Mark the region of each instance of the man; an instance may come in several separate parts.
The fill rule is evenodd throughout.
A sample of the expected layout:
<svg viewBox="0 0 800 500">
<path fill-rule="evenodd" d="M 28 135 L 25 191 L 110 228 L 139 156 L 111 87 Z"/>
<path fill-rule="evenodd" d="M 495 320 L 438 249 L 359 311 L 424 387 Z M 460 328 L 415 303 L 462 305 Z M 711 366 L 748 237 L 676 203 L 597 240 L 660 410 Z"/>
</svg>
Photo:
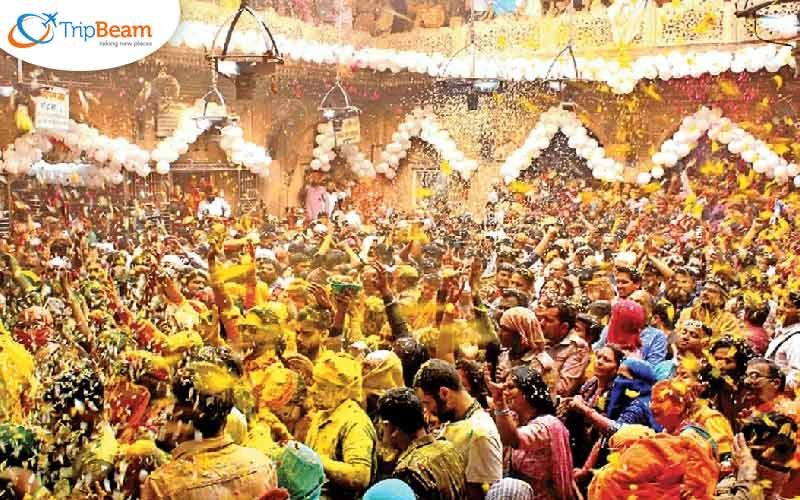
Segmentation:
<svg viewBox="0 0 800 500">
<path fill-rule="evenodd" d="M 771 361 L 763 358 L 754 358 L 748 362 L 744 378 L 744 402 L 746 406 L 740 415 L 773 411 L 789 412 L 797 417 L 796 402 L 784 396 L 784 392 L 786 380 L 778 365 Z"/>
<path fill-rule="evenodd" d="M 630 295 L 629 300 L 639 305 L 644 312 L 644 319 L 645 323 L 639 334 L 641 345 L 639 349 L 639 353 L 643 359 L 649 363 L 654 367 L 666 358 L 668 341 L 665 334 L 660 330 L 648 325 L 652 309 L 652 297 L 646 292 L 642 290 L 637 290 Z M 592 347 L 595 352 L 605 346 L 607 342 L 609 326 L 603 329 L 599 340 Z"/>
<path fill-rule="evenodd" d="M 400 451 L 392 477 L 403 481 L 413 489 L 417 497 L 432 500 L 457 500 L 464 498 L 465 492 L 464 464 L 461 456 L 452 444 L 445 439 L 436 437 L 427 432 L 421 403 L 413 390 L 405 387 L 389 389 L 378 401 L 378 413 L 383 425 L 383 438 L 391 448 Z"/>
<path fill-rule="evenodd" d="M 668 283 L 667 288 L 664 296 L 670 301 L 677 311 L 679 311 L 688 306 L 694 300 L 696 292 L 696 281 L 694 275 L 691 270 L 685 267 L 680 267 L 675 270 L 673 275 Z"/>
<path fill-rule="evenodd" d="M 689 319 L 700 321 L 712 328 L 713 340 L 728 335 L 736 337 L 740 336 L 741 328 L 739 320 L 731 313 L 723 309 L 728 293 L 725 284 L 717 278 L 710 278 L 706 282 L 695 304 L 683 310 L 676 326 Z"/>
<path fill-rule="evenodd" d="M 172 461 L 156 470 L 148 477 L 141 490 L 141 499 L 185 499 L 230 498 L 237 497 L 258 498 L 277 488 L 277 479 L 272 461 L 259 451 L 236 445 L 224 431 L 227 417 L 233 408 L 233 388 L 236 380 L 219 362 L 194 361 L 176 373 L 173 382 L 173 393 L 176 399 L 174 418 L 183 423 L 179 428 L 184 430 L 179 438 L 182 442 L 172 451 Z M 199 431 L 201 439 L 194 437 Z"/>
<path fill-rule="evenodd" d="M 425 410 L 443 423 L 441 434 L 453 444 L 465 462 L 466 499 L 484 499 L 484 485 L 490 485 L 502 477 L 502 445 L 499 433 L 493 419 L 463 387 L 456 368 L 443 360 L 433 359 L 422 365 L 414 379 L 414 386 Z"/>
<path fill-rule="evenodd" d="M 231 216 L 231 209 L 229 204 L 221 195 L 221 193 L 215 193 L 214 188 L 209 188 L 206 193 L 206 198 L 200 202 L 197 213 L 197 218 L 201 220 L 205 219 L 206 217 L 219 218 L 227 218 Z"/>
<path fill-rule="evenodd" d="M 683 323 L 680 328 L 676 331 L 676 341 L 672 346 L 672 357 L 657 364 L 655 368 L 656 375 L 659 380 L 671 378 L 675 376 L 680 365 L 685 364 L 687 368 L 694 370 L 698 370 L 700 361 L 704 358 L 704 351 L 708 345 L 708 341 L 712 330 L 701 322 L 693 320 L 690 320 Z"/>
<path fill-rule="evenodd" d="M 315 364 L 313 371 L 313 382 L 310 392 L 317 411 L 313 414 L 305 443 L 320 456 L 328 480 L 323 489 L 321 498 L 328 500 L 360 498 L 375 476 L 376 454 L 376 432 L 368 416 L 359 403 L 362 399 L 362 368 L 360 362 L 348 354 L 325 352 Z"/>
<path fill-rule="evenodd" d="M 641 277 L 639 272 L 635 268 L 621 267 L 616 269 L 615 277 L 617 294 L 619 298 L 628 298 L 632 293 L 640 288 L 641 282 Z"/>
<path fill-rule="evenodd" d="M 778 316 L 781 326 L 767 349 L 765 357 L 772 360 L 779 366 L 786 376 L 787 387 L 794 392 L 800 385 L 800 289 L 789 293 L 781 302 Z"/>
<path fill-rule="evenodd" d="M 323 342 L 327 339 L 329 330 L 332 325 L 332 320 L 330 312 L 319 307 L 311 306 L 307 306 L 300 310 L 297 317 L 295 330 L 296 334 L 297 349 L 299 353 L 305 356 L 314 363 L 320 355 L 322 350 Z"/>
<path fill-rule="evenodd" d="M 582 380 L 584 371 L 590 360 L 590 349 L 588 344 L 573 328 L 575 324 L 576 316 L 574 308 L 566 302 L 561 301 L 553 305 L 537 310 L 537 316 L 540 321 L 543 333 L 548 343 L 548 353 L 555 363 L 559 378 L 556 388 L 556 394 L 562 397 L 572 396 L 577 389 Z"/>
</svg>

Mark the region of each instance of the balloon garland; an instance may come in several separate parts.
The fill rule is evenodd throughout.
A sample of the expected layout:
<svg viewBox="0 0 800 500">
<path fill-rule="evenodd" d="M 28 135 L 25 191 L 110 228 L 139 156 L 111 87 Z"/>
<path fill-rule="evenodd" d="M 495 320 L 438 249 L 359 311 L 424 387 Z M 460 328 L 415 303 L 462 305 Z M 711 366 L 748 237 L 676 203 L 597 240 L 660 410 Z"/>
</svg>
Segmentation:
<svg viewBox="0 0 800 500">
<path fill-rule="evenodd" d="M 467 158 L 459 149 L 447 130 L 441 126 L 432 112 L 417 108 L 406 116 L 392 136 L 392 140 L 380 154 L 380 161 L 374 165 L 355 145 L 347 144 L 338 148 L 356 175 L 360 177 L 374 178 L 378 174 L 384 175 L 387 179 L 395 179 L 401 159 L 406 157 L 411 146 L 411 140 L 417 138 L 431 144 L 447 164 L 464 179 L 468 180 L 478 168 L 478 162 Z M 336 158 L 336 141 L 332 125 L 324 122 L 317 127 L 316 146 L 313 151 L 314 158 L 310 164 L 310 169 L 326 172 L 330 170 L 330 162 Z"/>
<path fill-rule="evenodd" d="M 683 119 L 679 128 L 672 137 L 663 143 L 660 150 L 652 156 L 653 166 L 649 173 L 645 172 L 639 174 L 636 181 L 640 184 L 647 184 L 652 178 L 659 179 L 665 174 L 665 168 L 674 167 L 680 159 L 685 158 L 697 145 L 699 138 L 705 134 L 711 139 L 727 146 L 728 151 L 739 156 L 746 162 L 750 164 L 755 172 L 775 179 L 782 183 L 793 177 L 793 182 L 796 187 L 800 187 L 800 168 L 795 163 L 790 163 L 769 148 L 767 143 L 757 138 L 734 123 L 728 118 L 724 116 L 719 108 L 710 109 L 704 106 L 695 113 Z"/>
<path fill-rule="evenodd" d="M 713 50 L 690 52 L 674 51 L 668 54 L 648 55 L 635 58 L 628 64 L 621 65 L 618 60 L 599 58 L 577 58 L 577 64 L 581 71 L 581 79 L 605 83 L 615 94 L 632 93 L 639 81 L 657 79 L 666 80 L 690 77 L 696 78 L 704 74 L 719 75 L 724 72 L 755 72 L 765 69 L 770 72 L 776 72 L 785 66 L 796 67 L 791 46 L 764 44 L 731 50 Z M 397 73 L 403 71 L 425 74 L 435 77 L 447 76 L 457 78 L 472 77 L 472 55 L 451 59 L 448 54 L 369 48 L 356 49 L 351 45 L 330 44 L 276 36 L 276 42 L 286 57 L 307 63 L 337 65 Z M 505 58 L 497 56 L 478 57 L 474 65 L 480 78 L 493 78 L 517 81 L 532 81 L 547 78 L 574 78 L 574 68 L 571 62 L 559 61 L 550 69 L 552 58 Z M 169 42 L 173 46 L 186 46 L 193 49 L 208 48 L 217 30 L 216 26 L 197 21 L 183 21 Z M 263 50 L 263 41 L 255 30 L 232 33 L 231 48 L 235 51 Z"/>
<path fill-rule="evenodd" d="M 169 173 L 171 163 L 177 161 L 201 135 L 211 128 L 211 122 L 192 118 L 203 114 L 203 103 L 198 103 L 182 114 L 178 126 L 172 136 L 161 141 L 151 153 L 122 138 L 109 138 L 91 126 L 70 120 L 67 131 L 33 131 L 18 138 L 4 150 L 0 164 L 0 173 L 35 175 L 41 182 L 66 185 L 101 186 L 106 183 L 119 184 L 124 180 L 122 168 L 143 177 L 151 174 L 153 170 L 149 164 L 153 162 L 157 173 L 163 175 Z M 263 177 L 268 176 L 272 159 L 266 149 L 243 139 L 244 132 L 238 124 L 230 124 L 222 129 L 220 144 L 232 164 L 245 166 L 250 172 Z M 44 155 L 52 150 L 51 138 L 63 142 L 70 150 L 77 151 L 84 157 L 82 162 L 52 164 L 42 161 Z M 85 165 L 88 161 L 95 165 Z"/>
<path fill-rule="evenodd" d="M 558 107 L 552 107 L 547 111 L 543 113 L 523 144 L 507 158 L 501 167 L 500 173 L 507 185 L 518 178 L 522 171 L 529 167 L 532 161 L 539 157 L 542 151 L 548 147 L 556 133 L 560 130 L 567 137 L 569 146 L 575 150 L 578 155 L 586 160 L 595 178 L 609 182 L 621 180 L 624 169 L 622 164 L 606 156 L 605 151 L 594 138 L 589 137 L 588 132 L 575 113 Z"/>
</svg>

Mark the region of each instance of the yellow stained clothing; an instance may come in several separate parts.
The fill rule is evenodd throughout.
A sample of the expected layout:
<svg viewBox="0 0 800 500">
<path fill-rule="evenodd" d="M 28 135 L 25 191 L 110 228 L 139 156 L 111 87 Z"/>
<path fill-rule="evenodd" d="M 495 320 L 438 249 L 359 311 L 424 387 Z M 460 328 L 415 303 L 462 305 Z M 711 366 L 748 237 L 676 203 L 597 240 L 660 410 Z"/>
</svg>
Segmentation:
<svg viewBox="0 0 800 500">
<path fill-rule="evenodd" d="M 708 406 L 706 402 L 700 401 L 690 419 L 699 425 L 708 432 L 715 441 L 717 445 L 717 449 L 720 456 L 732 453 L 733 432 L 729 421 L 718 411 Z"/>
<path fill-rule="evenodd" d="M 740 337 L 742 334 L 741 322 L 731 313 L 721 309 L 713 313 L 698 305 L 687 308 L 683 310 L 676 325 L 676 330 L 680 329 L 683 323 L 689 320 L 695 320 L 700 321 L 711 328 L 712 332 L 712 341 L 726 335 L 730 335 L 734 337 Z"/>
<path fill-rule="evenodd" d="M 243 301 L 246 295 L 246 286 L 238 283 L 230 282 L 224 283 L 224 289 L 233 302 Z M 254 306 L 263 305 L 270 301 L 271 295 L 269 285 L 261 281 L 256 282 L 255 301 Z"/>
<path fill-rule="evenodd" d="M 142 500 L 158 499 L 163 500 L 203 500 L 254 499 L 277 487 L 277 478 L 273 462 L 260 451 L 234 444 L 230 437 L 225 435 L 197 441 L 192 440 L 180 444 L 172 453 L 172 462 L 159 468 L 150 475 L 140 490 Z"/>
<path fill-rule="evenodd" d="M 322 459 L 328 481 L 322 495 L 334 499 L 348 499 L 359 498 L 367 488 L 375 475 L 376 434 L 373 424 L 363 409 L 354 400 L 348 399 L 331 412 L 318 412 L 313 415 L 306 442 Z"/>
<path fill-rule="evenodd" d="M 26 394 L 31 397 L 34 393 L 37 384 L 35 376 L 35 364 L 32 355 L 20 344 L 7 335 L 0 335 L 0 422 L 20 424 L 25 423 L 25 416 L 21 398 Z"/>
</svg>

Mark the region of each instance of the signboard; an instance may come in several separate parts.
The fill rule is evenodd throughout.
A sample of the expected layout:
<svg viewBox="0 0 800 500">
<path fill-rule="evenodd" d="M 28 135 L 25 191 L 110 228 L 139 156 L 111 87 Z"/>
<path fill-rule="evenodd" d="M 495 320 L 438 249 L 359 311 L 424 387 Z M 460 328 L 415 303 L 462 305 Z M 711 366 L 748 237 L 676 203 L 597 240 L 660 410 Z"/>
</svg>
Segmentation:
<svg viewBox="0 0 800 500">
<path fill-rule="evenodd" d="M 69 90 L 56 87 L 47 87 L 42 90 L 38 96 L 34 97 L 35 106 L 34 119 L 34 127 L 37 129 L 67 131 L 69 126 Z"/>
<path fill-rule="evenodd" d="M 361 138 L 360 131 L 360 120 L 358 116 L 355 116 L 334 122 L 334 131 L 337 147 L 346 144 L 355 144 L 359 143 Z"/>
</svg>

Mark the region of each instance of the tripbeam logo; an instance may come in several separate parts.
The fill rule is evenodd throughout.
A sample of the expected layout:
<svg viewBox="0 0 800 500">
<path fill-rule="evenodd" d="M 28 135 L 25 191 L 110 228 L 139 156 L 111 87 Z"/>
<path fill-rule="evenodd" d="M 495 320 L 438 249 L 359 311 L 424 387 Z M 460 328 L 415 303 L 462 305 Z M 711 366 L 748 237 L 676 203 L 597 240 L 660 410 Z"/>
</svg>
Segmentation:
<svg viewBox="0 0 800 500">
<path fill-rule="evenodd" d="M 27 13 L 18 17 L 16 22 L 8 33 L 8 42 L 14 47 L 22 49 L 34 47 L 34 46 L 47 44 L 53 41 L 57 28 L 56 17 L 57 13 L 47 14 L 48 13 L 36 14 Z"/>
<path fill-rule="evenodd" d="M 3 0 L 3 18 L 13 22 L 0 27 L 0 39 L 0 48 L 12 55 L 29 63 L 51 69 L 74 71 L 93 71 L 113 68 L 134 62 L 147 56 L 159 49 L 169 40 L 180 22 L 180 9 L 179 0 L 137 0 L 133 2 L 111 2 L 104 0 Z"/>
</svg>

